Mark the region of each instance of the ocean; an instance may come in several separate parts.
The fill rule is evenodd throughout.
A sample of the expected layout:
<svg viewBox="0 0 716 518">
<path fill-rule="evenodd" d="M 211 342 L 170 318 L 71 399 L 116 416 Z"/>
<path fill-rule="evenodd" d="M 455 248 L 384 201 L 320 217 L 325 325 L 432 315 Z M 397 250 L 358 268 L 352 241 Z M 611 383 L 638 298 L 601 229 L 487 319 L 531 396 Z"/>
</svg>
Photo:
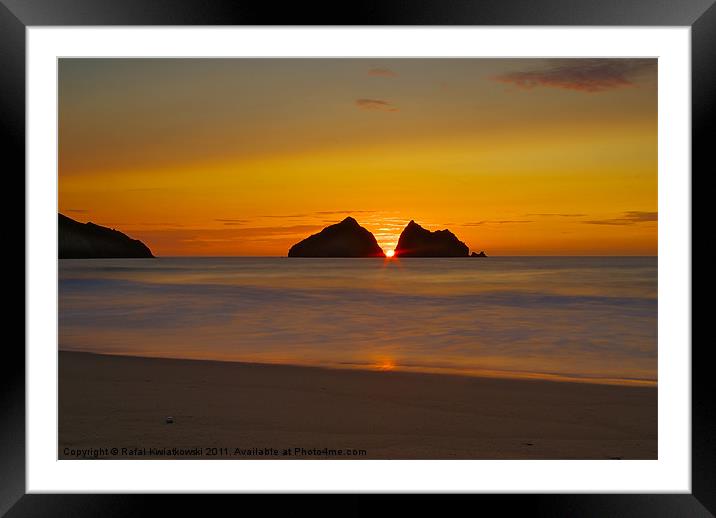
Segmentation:
<svg viewBox="0 0 716 518">
<path fill-rule="evenodd" d="M 185 258 L 59 260 L 59 350 L 142 356 L 289 364 L 339 368 L 353 368 L 583 381 L 587 382 L 655 385 L 657 378 L 657 257 L 516 257 L 409 259 Z"/>
</svg>

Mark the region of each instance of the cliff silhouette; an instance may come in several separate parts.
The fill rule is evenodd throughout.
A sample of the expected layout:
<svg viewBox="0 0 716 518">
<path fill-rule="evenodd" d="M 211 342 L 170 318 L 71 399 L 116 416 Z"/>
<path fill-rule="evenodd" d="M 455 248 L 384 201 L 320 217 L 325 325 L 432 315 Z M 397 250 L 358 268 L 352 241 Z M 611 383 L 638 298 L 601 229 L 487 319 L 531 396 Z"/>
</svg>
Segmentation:
<svg viewBox="0 0 716 518">
<path fill-rule="evenodd" d="M 339 223 L 328 226 L 318 233 L 310 236 L 291 247 L 288 253 L 288 257 L 385 257 L 384 253 L 378 244 L 373 234 L 362 226 L 352 217 L 348 217 Z"/>
<path fill-rule="evenodd" d="M 149 258 L 154 257 L 149 248 L 139 240 L 133 239 L 118 231 L 89 222 L 84 224 L 58 213 L 58 255 L 60 259 L 85 258 Z"/>
<path fill-rule="evenodd" d="M 467 245 L 458 239 L 453 233 L 448 230 L 429 231 L 418 224 L 411 220 L 401 234 L 395 250 L 395 257 L 467 257 L 469 253 L 469 249 Z"/>
</svg>

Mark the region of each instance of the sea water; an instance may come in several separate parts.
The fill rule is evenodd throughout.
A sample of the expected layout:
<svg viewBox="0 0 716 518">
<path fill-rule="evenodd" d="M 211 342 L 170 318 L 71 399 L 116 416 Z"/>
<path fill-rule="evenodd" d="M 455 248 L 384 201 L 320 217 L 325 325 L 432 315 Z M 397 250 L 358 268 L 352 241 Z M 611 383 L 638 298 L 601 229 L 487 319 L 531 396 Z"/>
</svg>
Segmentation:
<svg viewBox="0 0 716 518">
<path fill-rule="evenodd" d="M 339 368 L 354 368 L 590 381 L 594 382 L 655 384 L 657 377 L 657 257 L 529 257 L 370 259 L 242 258 L 188 258 L 59 260 L 59 350 L 142 356 L 291 364 Z"/>
</svg>

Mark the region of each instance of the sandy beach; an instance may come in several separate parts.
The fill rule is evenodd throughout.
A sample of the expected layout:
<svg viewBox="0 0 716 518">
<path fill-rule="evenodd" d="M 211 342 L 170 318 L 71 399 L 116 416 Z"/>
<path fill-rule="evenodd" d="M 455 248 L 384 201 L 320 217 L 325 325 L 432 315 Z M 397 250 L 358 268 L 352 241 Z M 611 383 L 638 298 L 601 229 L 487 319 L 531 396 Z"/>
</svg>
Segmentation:
<svg viewBox="0 0 716 518">
<path fill-rule="evenodd" d="M 113 356 L 70 352 L 59 352 L 59 458 L 265 458 L 462 459 L 653 459 L 657 457 L 657 388 L 542 381 L 501 379 L 429 374 L 330 369 L 276 365 Z"/>
</svg>

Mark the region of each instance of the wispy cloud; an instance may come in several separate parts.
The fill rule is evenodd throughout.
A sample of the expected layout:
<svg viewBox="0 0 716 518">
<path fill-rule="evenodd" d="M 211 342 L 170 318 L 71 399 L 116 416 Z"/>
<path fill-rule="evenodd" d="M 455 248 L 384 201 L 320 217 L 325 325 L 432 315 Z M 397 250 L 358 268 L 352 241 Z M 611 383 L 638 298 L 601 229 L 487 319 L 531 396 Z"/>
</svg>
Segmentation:
<svg viewBox="0 0 716 518">
<path fill-rule="evenodd" d="M 656 59 L 563 59 L 561 60 L 552 60 L 550 65 L 543 68 L 524 71 L 509 72 L 493 77 L 494 80 L 504 83 L 511 84 L 523 89 L 530 89 L 541 86 L 574 90 L 592 93 L 633 86 L 635 76 L 648 71 L 655 71 L 657 64 Z"/>
<path fill-rule="evenodd" d="M 314 214 L 325 215 L 350 214 L 367 213 L 373 213 L 377 211 L 369 210 L 347 210 L 345 211 L 318 211 Z"/>
<path fill-rule="evenodd" d="M 596 220 L 590 220 L 584 221 L 581 223 L 596 225 L 630 225 L 648 222 L 654 222 L 658 220 L 658 212 L 629 211 L 624 213 L 621 217 Z"/>
<path fill-rule="evenodd" d="M 387 68 L 378 67 L 374 67 L 368 70 L 368 75 L 372 76 L 383 77 L 393 77 L 399 75 L 394 71 Z"/>
<path fill-rule="evenodd" d="M 489 224 L 519 224 L 530 223 L 535 222 L 532 220 L 481 220 L 483 221 L 471 222 L 463 223 L 462 226 L 479 226 Z"/>
<path fill-rule="evenodd" d="M 276 226 L 220 229 L 195 229 L 173 228 L 150 230 L 136 230 L 135 232 L 138 236 L 147 238 L 147 242 L 151 243 L 153 239 L 170 239 L 176 242 L 201 241 L 233 241 L 243 239 L 253 239 L 286 236 L 284 237 L 304 236 L 308 233 L 322 229 L 321 225 L 289 225 L 287 226 Z"/>
<path fill-rule="evenodd" d="M 125 192 L 155 192 L 166 191 L 170 190 L 170 189 L 162 187 L 142 187 L 140 188 L 132 188 L 124 189 Z"/>
<path fill-rule="evenodd" d="M 244 219 L 215 219 L 215 221 L 223 223 L 225 225 L 238 225 L 245 224 L 251 221 L 252 220 Z"/>
<path fill-rule="evenodd" d="M 90 210 L 82 209 L 66 209 L 65 213 L 66 212 L 75 213 L 88 213 L 89 211 Z"/>
<path fill-rule="evenodd" d="M 524 215 L 527 217 L 562 217 L 566 218 L 579 217 L 585 217 L 587 214 L 579 213 L 529 213 Z"/>
<path fill-rule="evenodd" d="M 362 110 L 371 111 L 395 112 L 399 111 L 398 108 L 393 105 L 389 102 L 384 100 L 376 99 L 369 99 L 364 98 L 355 100 L 355 106 Z"/>
<path fill-rule="evenodd" d="M 170 229 L 187 227 L 187 225 L 170 222 L 120 222 L 102 221 L 97 223 L 105 226 L 123 228 L 130 229 L 134 229 L 142 227 L 166 227 Z"/>
<path fill-rule="evenodd" d="M 258 217 L 265 218 L 276 218 L 280 219 L 285 218 L 301 218 L 310 216 L 310 214 L 290 214 L 286 215 L 263 215 Z"/>
</svg>

